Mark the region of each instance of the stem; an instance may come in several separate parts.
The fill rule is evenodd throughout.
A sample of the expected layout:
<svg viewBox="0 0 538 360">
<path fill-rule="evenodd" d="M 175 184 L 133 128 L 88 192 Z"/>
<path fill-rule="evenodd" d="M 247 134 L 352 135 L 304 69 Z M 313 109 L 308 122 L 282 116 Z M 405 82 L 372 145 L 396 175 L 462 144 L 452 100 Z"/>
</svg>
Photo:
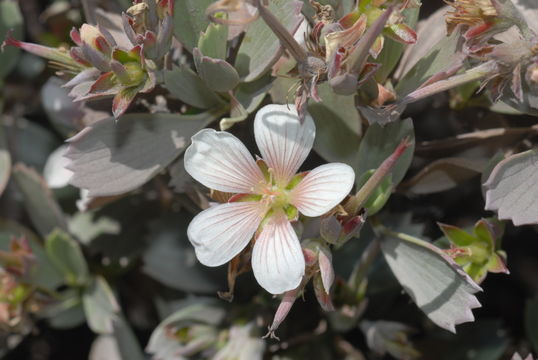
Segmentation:
<svg viewBox="0 0 538 360">
<path fill-rule="evenodd" d="M 380 253 L 380 244 L 379 240 L 375 238 L 370 243 L 367 248 L 363 252 L 359 261 L 353 270 L 348 283 L 352 289 L 356 292 L 359 288 L 366 277 L 367 273 L 374 261 Z"/>
<path fill-rule="evenodd" d="M 263 5 L 260 0 L 255 0 L 255 4 L 261 17 L 280 41 L 282 45 L 294 58 L 297 62 L 303 64 L 307 62 L 308 56 L 306 52 L 270 10 Z"/>
<path fill-rule="evenodd" d="M 96 5 L 94 0 L 81 0 L 81 2 L 83 9 L 84 15 L 87 23 L 91 25 L 93 25 L 97 24 L 95 12 Z"/>
<path fill-rule="evenodd" d="M 451 77 L 447 79 L 437 81 L 431 84 L 418 89 L 404 97 L 399 103 L 400 105 L 412 103 L 435 94 L 448 90 L 473 81 L 479 80 L 493 73 L 498 72 L 498 66 L 495 61 L 489 61 L 470 69 L 463 73 Z"/>
</svg>

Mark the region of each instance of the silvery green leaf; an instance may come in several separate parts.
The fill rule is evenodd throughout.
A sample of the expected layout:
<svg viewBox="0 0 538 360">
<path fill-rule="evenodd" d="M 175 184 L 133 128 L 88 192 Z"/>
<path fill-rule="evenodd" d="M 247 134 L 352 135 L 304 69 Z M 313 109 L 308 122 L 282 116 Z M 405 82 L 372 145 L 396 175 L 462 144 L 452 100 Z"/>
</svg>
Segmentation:
<svg viewBox="0 0 538 360">
<path fill-rule="evenodd" d="M 254 112 L 261 104 L 263 100 L 272 86 L 273 82 L 273 78 L 268 74 L 252 82 L 244 83 L 239 84 L 235 90 L 235 96 L 238 101 L 245 109 L 249 113 Z"/>
<path fill-rule="evenodd" d="M 398 95 L 402 96 L 406 95 L 416 89 L 427 80 L 434 75 L 448 70 L 456 64 L 461 61 L 462 56 L 458 48 L 461 36 L 456 29 L 448 38 L 445 32 L 444 19 L 443 26 L 439 26 L 439 22 L 444 13 L 437 13 L 435 22 L 428 22 L 423 29 L 419 29 L 418 35 L 419 39 L 416 44 L 408 48 L 409 59 L 404 56 L 401 63 L 408 64 L 415 62 L 412 66 L 406 65 L 406 71 L 400 70 L 402 76 L 395 89 Z M 442 28 L 443 33 L 439 33 L 439 28 Z M 417 58 L 417 53 L 423 54 Z M 425 39 L 424 44 L 421 39 Z M 432 45 L 432 40 L 436 40 Z"/>
<path fill-rule="evenodd" d="M 89 196 L 103 196 L 121 194 L 136 189 L 162 170 L 181 154 L 189 144 L 191 136 L 214 120 L 217 114 L 207 112 L 195 115 L 162 114 L 129 114 L 122 117 L 121 121 L 116 122 L 114 118 L 105 119 L 89 126 L 69 140 L 70 148 L 66 155 L 71 161 L 68 167 L 74 174 L 70 181 L 72 185 L 89 190 Z"/>
<path fill-rule="evenodd" d="M 120 308 L 113 292 L 108 283 L 101 277 L 94 277 L 89 286 L 87 286 L 82 296 L 83 305 L 89 327 L 94 332 L 98 334 L 112 334 L 114 330 L 114 323 L 119 321 L 120 313 Z"/>
<path fill-rule="evenodd" d="M 200 77 L 210 89 L 219 92 L 226 92 L 233 89 L 238 85 L 240 80 L 237 72 L 234 67 L 224 60 L 211 58 L 202 54 L 198 48 L 193 49 L 193 54 L 197 71 Z"/>
<path fill-rule="evenodd" d="M 46 238 L 45 248 L 48 256 L 56 268 L 64 274 L 67 284 L 74 286 L 84 285 L 88 281 L 89 275 L 89 271 L 88 266 L 82 252 L 79 244 L 68 234 L 60 230 L 56 230 Z"/>
<path fill-rule="evenodd" d="M 354 96 L 347 96 L 335 94 L 327 83 L 318 86 L 318 93 L 322 100 L 321 102 L 317 102 L 311 101 L 308 107 L 308 111 L 312 116 L 316 125 L 316 138 L 314 144 L 314 150 L 322 156 L 325 160 L 346 163 L 355 168 L 359 161 L 359 149 L 361 130 L 361 120 L 358 112 L 355 106 Z"/>
<path fill-rule="evenodd" d="M 202 109 L 207 109 L 222 105 L 223 102 L 219 98 L 204 82 L 200 77 L 185 65 L 179 66 L 170 71 L 166 71 L 164 76 L 165 82 L 165 86 L 171 94 L 171 95 L 192 106 Z"/>
<path fill-rule="evenodd" d="M 4 40 L 8 31 L 13 31 L 13 36 L 18 39 L 22 38 L 23 32 L 23 19 L 19 7 L 18 2 L 9 0 L 0 0 L 0 42 Z M 2 80 L 13 68 L 17 63 L 17 59 L 20 52 L 19 49 L 10 46 L 5 48 L 4 51 L 0 51 L 0 80 Z"/>
<path fill-rule="evenodd" d="M 85 323 L 86 319 L 83 308 L 81 299 L 77 290 L 68 290 L 69 294 L 60 301 L 46 308 L 40 315 L 45 317 L 53 328 L 60 329 L 70 329 L 79 326 L 84 323 Z"/>
<path fill-rule="evenodd" d="M 151 223 L 149 236 L 150 244 L 143 257 L 144 264 L 143 271 L 150 276 L 168 286 L 183 291 L 201 293 L 213 293 L 226 287 L 224 272 L 219 269 L 208 268 L 199 263 L 193 249 L 186 236 L 186 229 L 189 217 L 185 212 L 163 218 Z"/>
<path fill-rule="evenodd" d="M 474 294 L 482 290 L 451 258 L 438 248 L 423 240 L 409 236 L 395 238 L 387 236 L 381 239 L 381 246 L 384 257 L 392 271 L 404 289 L 417 305 L 436 325 L 455 333 L 455 325 L 466 322 L 473 321 L 474 317 L 471 310 L 481 306 Z"/>
<path fill-rule="evenodd" d="M 383 161 L 392 154 L 402 139 L 409 137 L 410 146 L 406 149 L 404 153 L 398 160 L 392 171 L 392 182 L 393 186 L 398 185 L 405 175 L 412 161 L 414 149 L 414 130 L 412 118 L 407 119 L 389 124 L 383 127 L 377 124 L 372 124 L 367 130 L 360 144 L 358 160 L 355 170 L 357 174 L 362 174 L 369 170 L 378 168 Z"/>
<path fill-rule="evenodd" d="M 533 224 L 538 223 L 538 202 L 535 201 L 538 195 L 538 150 L 535 149 L 507 157 L 496 165 L 484 186 L 486 190 L 486 210 L 497 211 L 499 220 L 512 220 L 515 226 L 527 224 Z"/>
<path fill-rule="evenodd" d="M 64 135 L 67 136 L 75 130 L 75 124 L 84 116 L 84 112 L 80 103 L 73 102 L 73 99 L 68 95 L 69 91 L 63 87 L 64 81 L 57 77 L 50 77 L 44 85 L 41 91 L 41 102 L 46 113 L 53 126 Z"/>
<path fill-rule="evenodd" d="M 425 19 L 418 22 L 416 26 L 417 37 L 417 41 L 415 44 L 407 46 L 394 74 L 394 79 L 400 79 L 422 59 L 430 53 L 435 46 L 446 37 L 447 33 L 444 25 L 446 13 L 452 8 L 448 6 L 444 6 Z M 443 26 L 439 26 L 442 22 Z"/>
<path fill-rule="evenodd" d="M 56 136 L 52 132 L 32 121 L 22 118 L 18 118 L 13 121 L 8 122 L 4 121 L 4 127 L 5 137 L 8 143 L 13 163 L 21 162 L 30 167 L 34 168 L 40 173 L 42 172 L 49 155 L 53 151 L 61 144 Z M 29 143 L 33 146 L 28 146 Z"/>
<path fill-rule="evenodd" d="M 257 79 L 267 72 L 270 68 L 280 57 L 282 53 L 282 47 L 279 40 L 262 18 L 259 18 L 249 26 L 244 36 L 238 52 L 235 67 L 243 81 L 249 82 Z M 268 8 L 288 30 L 292 34 L 297 30 L 303 18 L 300 12 L 302 6 L 302 2 L 294 0 L 270 0 Z"/>
<path fill-rule="evenodd" d="M 448 190 L 455 187 L 468 180 L 479 175 L 484 169 L 487 163 L 487 159 L 481 158 L 448 157 L 437 160 L 427 165 L 411 178 L 400 185 L 402 189 L 413 194 L 430 194 Z"/>
<path fill-rule="evenodd" d="M 41 176 L 33 169 L 27 167 L 23 164 L 16 164 L 13 169 L 13 177 L 23 196 L 25 207 L 34 225 L 37 229 L 42 237 L 47 237 L 55 228 L 62 229 L 66 229 L 66 224 L 64 216 L 60 207 L 54 198 L 54 196 Z"/>
<path fill-rule="evenodd" d="M 228 25 L 210 23 L 205 31 L 201 35 L 198 42 L 198 48 L 202 54 L 211 58 L 225 60 L 227 53 Z"/>
<path fill-rule="evenodd" d="M 209 5 L 214 1 L 212 0 L 175 0 L 174 5 L 174 34 L 179 41 L 190 51 L 197 46 L 201 32 L 205 31 L 209 23 L 209 18 L 206 16 L 205 11 Z"/>
</svg>

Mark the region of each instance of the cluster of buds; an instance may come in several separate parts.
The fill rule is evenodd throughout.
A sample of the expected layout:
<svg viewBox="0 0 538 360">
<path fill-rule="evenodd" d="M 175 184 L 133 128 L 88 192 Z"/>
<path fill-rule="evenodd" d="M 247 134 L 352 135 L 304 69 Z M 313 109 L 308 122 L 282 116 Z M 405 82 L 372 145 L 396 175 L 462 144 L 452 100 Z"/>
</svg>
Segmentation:
<svg viewBox="0 0 538 360">
<path fill-rule="evenodd" d="M 125 112 L 138 93 L 147 93 L 155 87 L 157 74 L 164 64 L 164 59 L 170 48 L 173 34 L 173 22 L 172 18 L 173 2 L 169 0 L 138 0 L 123 16 L 124 33 L 131 43 L 123 44 L 119 39 L 115 39 L 105 27 L 83 24 L 79 30 L 73 29 L 70 34 L 72 40 L 76 45 L 67 50 L 63 48 L 54 48 L 18 41 L 9 34 L 3 44 L 17 47 L 49 60 L 65 74 L 73 77 L 64 85 L 71 89 L 70 94 L 76 102 L 106 97 L 114 97 L 112 111 L 116 119 Z"/>
<path fill-rule="evenodd" d="M 500 241 L 503 231 L 501 223 L 486 219 L 482 219 L 476 223 L 471 234 L 455 226 L 444 224 L 438 224 L 450 243 L 450 248 L 444 251 L 450 256 L 466 271 L 476 283 L 480 284 L 485 278 L 488 272 L 499 273 L 509 273 L 506 263 L 506 253 L 500 249 Z"/>
<path fill-rule="evenodd" d="M 26 238 L 11 238 L 9 251 L 0 251 L 0 265 L 2 266 L 0 270 L 0 327 L 10 332 L 17 331 L 23 331 L 28 326 L 29 320 L 28 314 L 37 312 L 41 309 L 44 299 L 40 295 L 28 281 L 31 274 L 34 269 L 35 258 Z"/>
<path fill-rule="evenodd" d="M 448 4 L 455 9 L 447 13 L 446 18 L 448 32 L 450 33 L 459 27 L 463 34 L 464 41 L 463 48 L 464 53 L 469 56 L 472 62 L 484 63 L 488 62 L 495 65 L 495 69 L 486 76 L 482 83 L 482 88 L 487 86 L 490 91 L 492 101 L 496 102 L 502 97 L 508 102 L 517 106 L 526 103 L 526 93 L 538 94 L 538 39 L 536 34 L 530 29 L 521 16 L 509 15 L 518 12 L 510 2 L 503 2 L 496 0 L 456 0 Z"/>
</svg>

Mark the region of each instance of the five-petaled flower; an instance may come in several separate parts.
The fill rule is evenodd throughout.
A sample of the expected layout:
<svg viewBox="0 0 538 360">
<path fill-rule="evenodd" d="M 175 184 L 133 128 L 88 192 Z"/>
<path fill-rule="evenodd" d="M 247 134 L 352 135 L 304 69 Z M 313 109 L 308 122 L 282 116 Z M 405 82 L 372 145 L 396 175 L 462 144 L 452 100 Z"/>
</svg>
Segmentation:
<svg viewBox="0 0 538 360">
<path fill-rule="evenodd" d="M 209 266 L 219 266 L 229 261 L 237 255 L 254 239 L 251 262 L 254 274 L 259 284 L 270 293 L 279 294 L 298 287 L 305 272 L 305 262 L 300 243 L 291 223 L 297 220 L 299 213 L 309 217 L 321 216 L 341 202 L 350 191 L 354 182 L 354 171 L 347 164 L 335 163 L 322 165 L 306 173 L 296 174 L 312 148 L 315 136 L 315 124 L 308 114 L 302 125 L 299 121 L 296 110 L 290 105 L 267 105 L 257 112 L 254 124 L 255 139 L 263 159 L 255 161 L 242 143 L 230 133 L 204 129 L 192 137 L 192 144 L 185 152 L 185 167 L 188 173 L 201 183 L 211 189 L 234 194 L 227 203 L 213 206 L 203 211 L 194 218 L 188 228 L 188 238 L 194 246 L 197 257 L 202 264 Z"/>
</svg>

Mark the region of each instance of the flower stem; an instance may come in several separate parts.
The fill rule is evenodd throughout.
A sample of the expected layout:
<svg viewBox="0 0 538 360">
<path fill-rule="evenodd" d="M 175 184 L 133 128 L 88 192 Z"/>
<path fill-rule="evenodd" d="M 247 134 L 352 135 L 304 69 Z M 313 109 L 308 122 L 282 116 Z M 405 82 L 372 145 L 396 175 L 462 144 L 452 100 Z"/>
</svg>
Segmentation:
<svg viewBox="0 0 538 360">
<path fill-rule="evenodd" d="M 404 97 L 399 103 L 400 105 L 412 103 L 422 99 L 447 90 L 454 88 L 472 81 L 479 80 L 493 73 L 494 75 L 498 70 L 498 64 L 494 61 L 489 61 L 470 69 L 461 74 L 456 75 L 446 79 L 440 80 L 416 90 Z"/>
<path fill-rule="evenodd" d="M 359 261 L 354 268 L 348 282 L 349 286 L 356 292 L 360 287 L 366 277 L 367 273 L 374 261 L 380 253 L 380 243 L 378 239 L 374 238 L 363 252 Z"/>
</svg>

